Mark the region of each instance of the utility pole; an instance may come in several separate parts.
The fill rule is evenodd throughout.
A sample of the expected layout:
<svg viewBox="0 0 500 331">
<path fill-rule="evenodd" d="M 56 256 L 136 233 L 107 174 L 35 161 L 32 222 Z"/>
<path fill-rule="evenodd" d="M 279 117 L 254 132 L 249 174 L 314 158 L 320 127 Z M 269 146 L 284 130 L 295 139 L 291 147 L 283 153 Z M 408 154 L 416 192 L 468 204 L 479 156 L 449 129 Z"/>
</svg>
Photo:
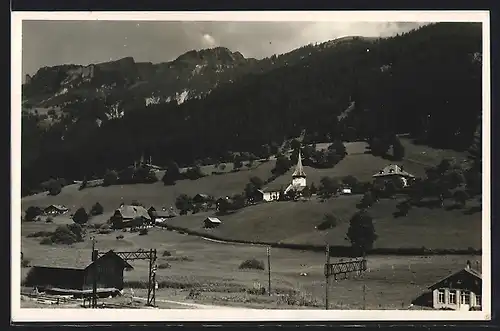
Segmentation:
<svg viewBox="0 0 500 331">
<path fill-rule="evenodd" d="M 98 277 L 97 273 L 98 269 L 96 263 L 96 261 L 98 257 L 98 252 L 95 248 L 95 237 L 92 237 L 92 254 L 93 274 L 93 282 L 92 303 L 92 308 L 97 308 L 97 277 Z"/>
<path fill-rule="evenodd" d="M 366 310 L 366 284 L 363 284 L 363 310 Z"/>
<path fill-rule="evenodd" d="M 330 248 L 328 243 L 326 246 L 326 255 L 325 274 L 325 309 L 328 310 L 329 308 L 329 275 L 330 255 Z"/>
<path fill-rule="evenodd" d="M 267 247 L 267 251 L 268 267 L 268 295 L 271 296 L 271 266 L 270 251 L 270 247 Z"/>
</svg>

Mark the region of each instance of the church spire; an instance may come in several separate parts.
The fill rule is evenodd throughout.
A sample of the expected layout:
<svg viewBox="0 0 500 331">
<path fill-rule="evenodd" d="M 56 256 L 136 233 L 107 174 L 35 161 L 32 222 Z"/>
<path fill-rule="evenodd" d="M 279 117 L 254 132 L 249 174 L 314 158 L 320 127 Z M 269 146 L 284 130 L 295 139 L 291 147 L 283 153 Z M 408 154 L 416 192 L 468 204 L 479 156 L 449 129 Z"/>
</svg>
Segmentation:
<svg viewBox="0 0 500 331">
<path fill-rule="evenodd" d="M 291 175 L 294 177 L 306 177 L 306 175 L 303 168 L 301 157 L 301 152 L 299 147 L 297 166 L 296 164 L 296 167 L 294 173 Z"/>
</svg>

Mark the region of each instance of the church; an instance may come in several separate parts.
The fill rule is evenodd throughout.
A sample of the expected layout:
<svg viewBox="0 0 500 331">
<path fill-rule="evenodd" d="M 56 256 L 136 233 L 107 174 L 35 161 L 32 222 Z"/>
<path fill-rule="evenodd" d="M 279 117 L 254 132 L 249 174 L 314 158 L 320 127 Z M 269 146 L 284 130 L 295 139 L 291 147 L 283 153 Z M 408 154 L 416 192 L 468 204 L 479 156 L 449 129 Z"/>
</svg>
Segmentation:
<svg viewBox="0 0 500 331">
<path fill-rule="evenodd" d="M 283 194 L 285 195 L 291 192 L 292 190 L 299 193 L 307 186 L 306 181 L 306 174 L 303 167 L 302 163 L 302 159 L 300 150 L 299 150 L 297 163 L 294 172 L 293 171 L 291 183 L 287 186 L 285 190 L 281 188 L 268 188 L 258 191 L 261 195 L 261 200 L 269 202 L 270 201 L 277 201 L 281 199 L 281 195 Z"/>
</svg>

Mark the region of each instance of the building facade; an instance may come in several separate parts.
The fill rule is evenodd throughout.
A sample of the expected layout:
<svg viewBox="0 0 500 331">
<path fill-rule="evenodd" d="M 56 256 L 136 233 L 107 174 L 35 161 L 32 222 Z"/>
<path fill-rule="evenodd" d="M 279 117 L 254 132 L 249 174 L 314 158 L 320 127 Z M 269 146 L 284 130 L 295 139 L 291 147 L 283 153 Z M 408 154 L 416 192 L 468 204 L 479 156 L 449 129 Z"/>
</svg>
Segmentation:
<svg viewBox="0 0 500 331">
<path fill-rule="evenodd" d="M 463 269 L 450 275 L 436 283 L 429 288 L 432 292 L 432 305 L 434 309 L 467 310 L 481 308 L 482 306 L 482 277 L 480 272 L 471 268 L 468 262 L 467 266 Z"/>
<path fill-rule="evenodd" d="M 415 176 L 407 172 L 400 166 L 391 164 L 387 166 L 372 176 L 374 181 L 375 186 L 385 187 L 388 182 L 393 182 L 397 186 L 406 187 L 410 185 L 415 178 Z"/>
</svg>

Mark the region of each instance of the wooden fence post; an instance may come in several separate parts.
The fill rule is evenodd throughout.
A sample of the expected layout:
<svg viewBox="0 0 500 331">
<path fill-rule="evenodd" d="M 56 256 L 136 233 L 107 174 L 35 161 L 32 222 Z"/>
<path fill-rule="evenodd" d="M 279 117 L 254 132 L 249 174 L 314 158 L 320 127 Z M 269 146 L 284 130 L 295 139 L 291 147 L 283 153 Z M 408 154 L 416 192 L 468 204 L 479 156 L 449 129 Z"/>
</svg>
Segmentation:
<svg viewBox="0 0 500 331">
<path fill-rule="evenodd" d="M 329 308 L 329 275 L 330 255 L 330 251 L 329 244 L 327 244 L 326 247 L 326 255 L 325 274 L 325 309 L 328 310 Z"/>
</svg>

